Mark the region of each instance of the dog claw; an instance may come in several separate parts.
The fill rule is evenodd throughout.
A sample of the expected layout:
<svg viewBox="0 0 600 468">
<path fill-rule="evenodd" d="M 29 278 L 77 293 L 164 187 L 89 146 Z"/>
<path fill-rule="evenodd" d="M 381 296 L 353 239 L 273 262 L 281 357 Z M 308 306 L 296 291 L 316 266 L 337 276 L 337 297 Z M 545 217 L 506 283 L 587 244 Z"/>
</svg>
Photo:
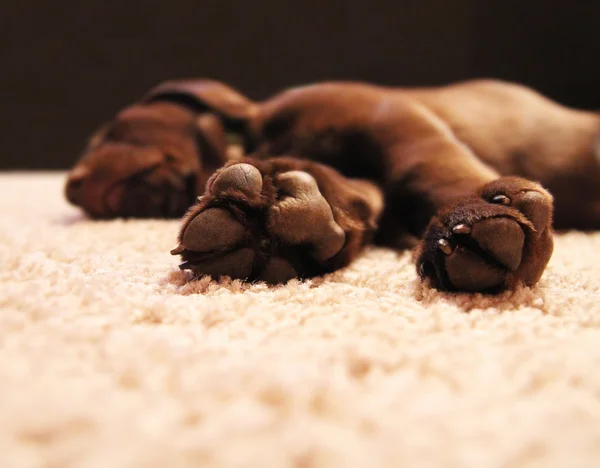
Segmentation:
<svg viewBox="0 0 600 468">
<path fill-rule="evenodd" d="M 451 245 L 448 240 L 444 239 L 439 239 L 437 243 L 438 243 L 438 247 L 441 249 L 444 254 L 449 255 L 451 254 L 453 250 Z"/>
<path fill-rule="evenodd" d="M 492 198 L 491 202 L 496 204 L 509 205 L 511 204 L 511 199 L 508 197 L 504 195 L 497 195 Z"/>
<path fill-rule="evenodd" d="M 471 231 L 471 227 L 466 225 L 467 224 L 457 224 L 457 225 L 453 227 L 452 231 L 456 234 L 463 234 L 461 235 L 469 234 Z"/>
<path fill-rule="evenodd" d="M 180 245 L 170 251 L 170 254 L 173 255 L 180 255 L 184 250 L 185 252 L 185 247 L 182 245 Z"/>
<path fill-rule="evenodd" d="M 423 279 L 427 276 L 428 276 L 432 268 L 433 267 L 431 263 L 427 262 L 421 262 L 419 265 L 419 276 Z"/>
</svg>

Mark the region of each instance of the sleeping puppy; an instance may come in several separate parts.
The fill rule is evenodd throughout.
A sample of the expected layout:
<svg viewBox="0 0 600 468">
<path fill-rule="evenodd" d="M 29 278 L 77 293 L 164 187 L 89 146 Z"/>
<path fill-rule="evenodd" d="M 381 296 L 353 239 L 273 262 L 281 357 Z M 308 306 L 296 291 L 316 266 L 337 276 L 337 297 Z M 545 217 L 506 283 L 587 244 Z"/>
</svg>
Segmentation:
<svg viewBox="0 0 600 468">
<path fill-rule="evenodd" d="M 209 178 L 203 194 L 184 216 L 178 247 L 171 252 L 183 258 L 182 268 L 201 274 L 278 282 L 330 272 L 350 263 L 370 241 L 396 248 L 417 247 L 417 268 L 420 275 L 438 289 L 489 292 L 537 283 L 553 251 L 552 228 L 553 211 L 557 227 L 600 228 L 600 171 L 598 160 L 600 115 L 565 108 L 522 86 L 493 81 L 477 81 L 430 89 L 391 89 L 356 83 L 324 83 L 291 89 L 258 104 L 221 84 L 216 101 L 201 81 L 169 82 L 161 87 L 160 101 L 216 118 L 226 131 L 236 133 L 250 152 L 244 160 L 230 161 Z"/>
</svg>

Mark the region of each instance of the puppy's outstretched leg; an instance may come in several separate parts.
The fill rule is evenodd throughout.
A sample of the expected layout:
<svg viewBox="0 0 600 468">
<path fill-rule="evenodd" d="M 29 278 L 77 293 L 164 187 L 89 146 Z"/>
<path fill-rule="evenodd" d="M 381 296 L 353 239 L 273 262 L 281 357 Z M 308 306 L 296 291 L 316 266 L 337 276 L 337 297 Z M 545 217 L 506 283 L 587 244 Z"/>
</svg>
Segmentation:
<svg viewBox="0 0 600 468">
<path fill-rule="evenodd" d="M 418 138 L 404 141 L 389 150 L 394 152 L 391 184 L 401 184 L 403 194 L 409 193 L 431 208 L 429 221 L 425 224 L 418 250 L 417 269 L 422 279 L 429 278 L 434 286 L 440 289 L 485 292 L 492 292 L 514 287 L 518 284 L 533 285 L 539 280 L 551 256 L 553 248 L 552 227 L 553 200 L 550 194 L 537 183 L 518 177 L 501 177 L 483 163 L 447 129 L 432 119 L 423 121 Z M 401 205 L 404 201 L 401 197 L 395 198 L 393 188 L 386 202 L 391 207 Z"/>
</svg>

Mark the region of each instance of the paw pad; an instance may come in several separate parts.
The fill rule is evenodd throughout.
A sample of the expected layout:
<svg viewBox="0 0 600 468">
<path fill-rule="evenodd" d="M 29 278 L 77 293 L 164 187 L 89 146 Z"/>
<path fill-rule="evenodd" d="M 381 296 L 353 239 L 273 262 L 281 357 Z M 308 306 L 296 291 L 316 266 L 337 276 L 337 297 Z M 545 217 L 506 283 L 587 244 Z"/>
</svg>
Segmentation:
<svg viewBox="0 0 600 468">
<path fill-rule="evenodd" d="M 218 250 L 229 249 L 242 241 L 245 234 L 245 227 L 233 217 L 230 212 L 225 209 L 219 208 L 210 208 L 201 212 L 190 221 L 183 234 L 181 242 L 186 249 L 203 253 Z"/>
<path fill-rule="evenodd" d="M 263 180 L 262 175 L 258 169 L 250 164 L 240 163 L 225 168 L 216 178 L 213 182 L 210 188 L 210 192 L 216 195 L 224 194 L 231 190 L 238 191 L 249 197 L 255 197 L 260 195 L 263 187 Z"/>
</svg>

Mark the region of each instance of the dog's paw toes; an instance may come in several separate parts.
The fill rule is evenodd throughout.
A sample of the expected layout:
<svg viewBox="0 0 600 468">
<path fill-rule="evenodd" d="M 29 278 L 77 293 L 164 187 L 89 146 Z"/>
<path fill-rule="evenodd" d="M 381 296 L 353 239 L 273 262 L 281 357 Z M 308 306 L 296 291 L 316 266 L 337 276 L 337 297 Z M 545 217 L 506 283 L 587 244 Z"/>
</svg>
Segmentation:
<svg viewBox="0 0 600 468">
<path fill-rule="evenodd" d="M 284 283 L 299 276 L 299 275 L 295 267 L 289 262 L 283 258 L 279 257 L 271 257 L 267 262 L 258 279 L 266 282 L 272 284 Z"/>
<path fill-rule="evenodd" d="M 335 221 L 331 207 L 319 190 L 316 180 L 308 172 L 298 171 L 290 171 L 278 175 L 274 180 L 274 184 L 278 192 L 278 200 L 269 208 L 268 230 L 286 243 L 294 245 L 308 245 L 317 261 L 325 261 L 339 252 L 343 247 L 345 240 L 345 234 L 341 227 Z"/>
<path fill-rule="evenodd" d="M 248 232 L 245 227 L 229 210 L 219 207 L 203 209 L 189 219 L 181 233 L 179 247 L 170 252 L 174 255 L 182 255 L 181 269 L 189 269 L 200 275 L 229 276 L 236 279 L 245 279 L 251 275 L 256 251 L 246 246 Z"/>
<path fill-rule="evenodd" d="M 507 269 L 511 271 L 515 271 L 521 263 L 525 236 L 524 231 L 518 223 L 508 218 L 489 218 L 481 221 L 473 225 L 470 235 L 484 253 L 490 255 L 490 259 L 493 259 Z"/>
<path fill-rule="evenodd" d="M 199 213 L 191 220 L 182 234 L 182 243 L 185 248 L 192 251 L 204 253 L 208 252 L 229 250 L 244 239 L 246 231 L 245 227 L 225 208 L 209 208 Z"/>
<path fill-rule="evenodd" d="M 552 199 L 540 186 L 514 177 L 485 187 L 481 198 L 466 200 L 442 211 L 431 222 L 426 231 L 421 247 L 418 264 L 419 273 L 422 278 L 430 278 L 435 286 L 441 289 L 484 292 L 504 289 L 520 283 L 531 285 L 538 281 L 552 253 L 552 239 L 550 230 L 552 209 Z"/>
<path fill-rule="evenodd" d="M 236 194 L 241 194 L 251 198 L 260 196 L 263 186 L 263 177 L 260 171 L 254 166 L 244 163 L 240 163 L 225 168 L 216 176 L 209 188 L 210 193 L 223 197 L 225 197 L 229 195 L 235 197 Z"/>
<path fill-rule="evenodd" d="M 471 291 L 478 291 L 485 290 L 496 287 L 504 282 L 506 275 L 505 270 L 487 262 L 475 253 L 462 246 L 458 246 L 445 260 L 445 267 L 446 273 L 451 284 L 456 288 L 460 290 Z"/>
<path fill-rule="evenodd" d="M 522 227 L 516 222 L 507 218 L 488 218 L 475 223 L 471 226 L 465 223 L 459 223 L 450 229 L 451 234 L 449 238 L 442 237 L 434 244 L 442 255 L 441 262 L 448 280 L 455 289 L 470 291 L 478 291 L 485 290 L 499 286 L 503 284 L 508 272 L 515 271 L 521 263 L 525 236 Z"/>
<path fill-rule="evenodd" d="M 502 205 L 514 208 L 520 213 L 531 223 L 534 232 L 540 235 L 551 226 L 553 210 L 553 200 L 551 195 L 538 184 L 527 180 L 515 177 L 505 177 L 484 186 L 481 195 L 484 200 L 492 204 Z"/>
</svg>

